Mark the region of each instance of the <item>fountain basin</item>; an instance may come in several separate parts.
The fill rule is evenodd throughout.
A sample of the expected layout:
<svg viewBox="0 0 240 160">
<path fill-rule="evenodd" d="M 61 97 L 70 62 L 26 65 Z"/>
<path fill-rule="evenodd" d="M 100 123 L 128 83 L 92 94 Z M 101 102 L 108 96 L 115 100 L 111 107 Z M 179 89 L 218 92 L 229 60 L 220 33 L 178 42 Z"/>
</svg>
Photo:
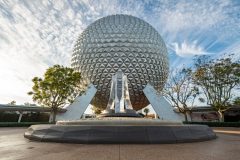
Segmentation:
<svg viewBox="0 0 240 160">
<path fill-rule="evenodd" d="M 45 142 L 58 142 L 67 143 L 102 144 L 106 143 L 109 144 L 125 144 L 123 143 L 131 144 L 129 143 L 138 144 L 150 144 L 173 143 L 196 142 L 209 140 L 217 138 L 215 134 L 212 129 L 205 125 L 183 125 L 182 123 L 157 120 L 152 120 L 141 118 L 136 118 L 108 117 L 103 118 L 95 119 L 89 119 L 73 121 L 60 121 L 55 125 L 33 125 L 27 129 L 23 137 L 33 140 Z"/>
</svg>

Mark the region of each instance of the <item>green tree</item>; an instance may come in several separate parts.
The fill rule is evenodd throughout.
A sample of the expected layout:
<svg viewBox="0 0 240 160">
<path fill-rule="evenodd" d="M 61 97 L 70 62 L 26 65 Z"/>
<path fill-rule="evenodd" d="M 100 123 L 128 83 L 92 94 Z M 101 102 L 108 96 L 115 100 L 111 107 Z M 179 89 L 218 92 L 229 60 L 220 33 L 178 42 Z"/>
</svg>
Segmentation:
<svg viewBox="0 0 240 160">
<path fill-rule="evenodd" d="M 16 101 L 14 100 L 9 103 L 7 104 L 12 105 L 16 105 Z"/>
<path fill-rule="evenodd" d="M 24 106 L 30 106 L 28 107 L 32 106 L 30 107 L 36 106 L 38 105 L 30 103 L 28 102 L 26 102 L 25 101 Z"/>
<path fill-rule="evenodd" d="M 240 81 L 240 65 L 237 63 L 232 62 L 231 58 L 226 58 L 214 60 L 210 60 L 205 56 L 201 56 L 203 57 L 198 57 L 196 60 L 195 67 L 196 65 L 196 70 L 194 74 L 194 82 L 203 90 L 204 94 L 207 99 L 207 103 L 215 109 L 219 114 L 221 122 L 222 121 L 224 121 L 223 112 L 227 110 L 230 106 L 231 101 L 234 96 L 232 91 L 239 85 Z"/>
<path fill-rule="evenodd" d="M 56 115 L 59 107 L 62 107 L 68 103 L 72 103 L 77 96 L 81 94 L 83 90 L 80 86 L 81 75 L 79 72 L 75 72 L 72 68 L 65 67 L 58 65 L 54 65 L 54 66 L 47 69 L 45 73 L 43 78 L 35 77 L 31 80 L 34 84 L 31 91 L 27 93 L 32 96 L 33 100 L 41 105 L 45 106 L 50 107 L 52 108 L 53 116 L 53 121 L 54 123 L 56 119 Z"/>
<path fill-rule="evenodd" d="M 94 114 L 98 115 L 102 113 L 102 109 L 93 105 L 92 108 L 92 109 L 94 113 Z"/>
<path fill-rule="evenodd" d="M 240 97 L 236 97 L 233 101 L 233 104 L 236 105 L 240 106 Z"/>
<path fill-rule="evenodd" d="M 147 108 L 146 108 L 143 110 L 143 113 L 144 111 L 146 118 L 150 110 Z"/>
<path fill-rule="evenodd" d="M 173 107 L 177 107 L 178 111 L 184 115 L 185 119 L 185 121 L 188 121 L 187 114 L 191 109 L 197 96 L 200 94 L 198 87 L 197 88 L 194 84 L 193 86 L 192 77 L 193 73 L 191 69 L 189 68 L 181 68 L 183 69 L 178 69 L 171 72 L 169 76 L 168 80 L 165 85 L 162 92 L 163 96 L 166 97 Z"/>
</svg>

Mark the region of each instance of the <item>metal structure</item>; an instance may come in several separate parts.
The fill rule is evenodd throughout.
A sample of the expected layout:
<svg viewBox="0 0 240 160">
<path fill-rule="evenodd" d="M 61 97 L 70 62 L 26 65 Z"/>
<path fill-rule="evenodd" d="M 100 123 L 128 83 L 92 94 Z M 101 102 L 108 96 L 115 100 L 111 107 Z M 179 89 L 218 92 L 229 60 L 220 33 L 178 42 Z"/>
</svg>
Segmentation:
<svg viewBox="0 0 240 160">
<path fill-rule="evenodd" d="M 108 103 L 103 115 L 108 116 L 137 116 L 136 112 L 133 109 L 130 99 L 128 87 L 128 80 L 126 75 L 120 70 L 112 77 L 112 78 L 110 95 Z"/>
<path fill-rule="evenodd" d="M 138 18 L 127 15 L 112 15 L 99 19 L 86 28 L 79 37 L 74 47 L 72 59 L 72 67 L 76 70 L 81 72 L 83 79 L 83 84 L 93 83 L 97 89 L 96 95 L 91 103 L 95 106 L 105 109 L 109 100 L 112 77 L 120 68 L 128 78 L 129 93 L 132 105 L 135 110 L 139 110 L 149 104 L 149 103 L 143 92 L 143 88 L 150 82 L 154 88 L 159 91 L 162 89 L 168 75 L 168 59 L 166 45 L 157 31 L 148 23 Z"/>
<path fill-rule="evenodd" d="M 128 87 L 127 81 L 127 77 L 124 75 L 122 71 L 118 71 L 112 78 L 112 81 L 110 95 L 108 104 L 106 109 L 107 111 L 112 110 L 116 113 L 122 113 L 126 112 L 126 109 L 133 109 L 130 101 Z"/>
</svg>

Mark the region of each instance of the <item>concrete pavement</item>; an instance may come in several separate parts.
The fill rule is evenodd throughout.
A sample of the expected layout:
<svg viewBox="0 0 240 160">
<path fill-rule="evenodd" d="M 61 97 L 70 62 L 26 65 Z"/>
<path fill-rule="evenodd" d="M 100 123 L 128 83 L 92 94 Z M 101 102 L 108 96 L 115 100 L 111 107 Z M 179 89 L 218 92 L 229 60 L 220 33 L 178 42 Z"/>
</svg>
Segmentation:
<svg viewBox="0 0 240 160">
<path fill-rule="evenodd" d="M 22 159 L 27 160 L 67 160 L 91 160 L 95 159 L 102 160 L 141 160 L 145 159 L 154 160 L 220 160 L 233 160 L 240 159 L 240 128 L 214 128 L 217 134 L 218 139 L 204 142 L 173 144 L 161 144 L 149 145 L 133 144 L 129 145 L 125 144 L 104 145 L 98 144 L 99 145 L 75 144 L 49 143 L 34 142 L 24 138 L 23 134 L 26 128 L 12 128 L 0 128 L 0 160 L 18 160 Z"/>
</svg>

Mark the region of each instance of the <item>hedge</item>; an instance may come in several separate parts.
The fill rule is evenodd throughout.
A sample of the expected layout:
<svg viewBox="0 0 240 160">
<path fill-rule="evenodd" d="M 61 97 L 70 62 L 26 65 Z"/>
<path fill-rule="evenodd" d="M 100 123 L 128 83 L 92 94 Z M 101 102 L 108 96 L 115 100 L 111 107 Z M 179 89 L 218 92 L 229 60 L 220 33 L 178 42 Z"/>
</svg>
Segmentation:
<svg viewBox="0 0 240 160">
<path fill-rule="evenodd" d="M 208 125 L 210 127 L 240 127 L 240 122 L 182 122 L 185 124 L 191 124 Z M 28 127 L 32 125 L 43 124 L 52 124 L 54 123 L 44 122 L 20 122 L 22 123 L 14 122 L 0 122 L 0 127 Z"/>
<path fill-rule="evenodd" d="M 19 122 L 21 123 L 15 122 L 0 122 L 0 127 L 28 127 L 32 125 L 43 124 L 52 124 L 54 123 L 44 122 Z"/>
<path fill-rule="evenodd" d="M 193 124 L 208 125 L 210 127 L 240 127 L 240 122 L 182 122 L 185 124 Z"/>
</svg>

